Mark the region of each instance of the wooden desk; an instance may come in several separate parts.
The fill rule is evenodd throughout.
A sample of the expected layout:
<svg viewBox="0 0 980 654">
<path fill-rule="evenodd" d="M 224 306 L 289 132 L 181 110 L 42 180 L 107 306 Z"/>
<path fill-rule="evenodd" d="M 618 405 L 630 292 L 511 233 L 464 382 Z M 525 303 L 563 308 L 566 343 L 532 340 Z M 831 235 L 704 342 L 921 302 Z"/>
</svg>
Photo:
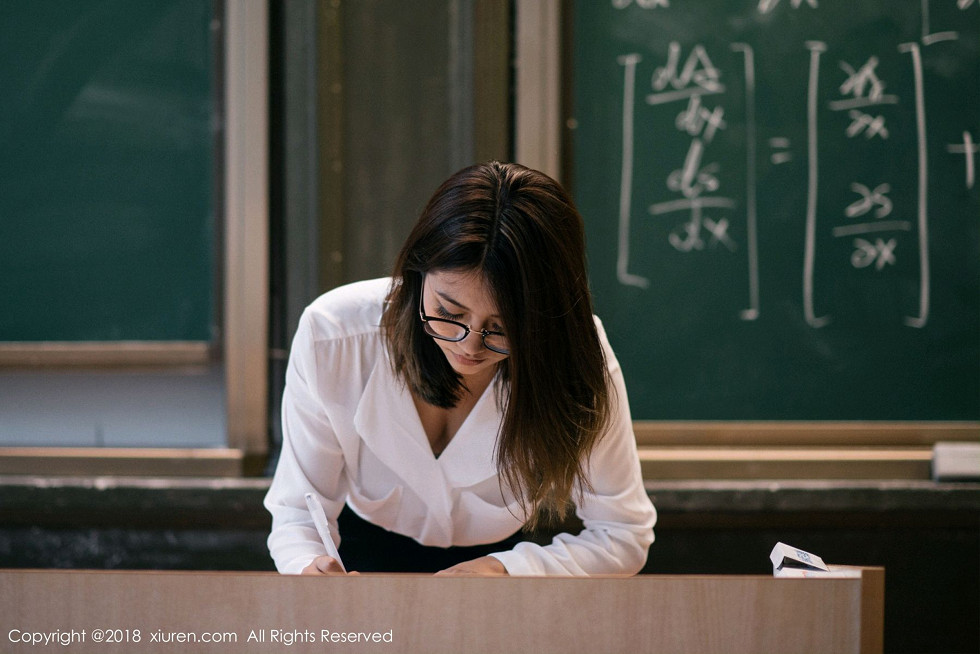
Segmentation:
<svg viewBox="0 0 980 654">
<path fill-rule="evenodd" d="M 859 577 L 831 579 L 777 579 L 765 576 L 640 576 L 628 578 L 452 578 L 411 575 L 369 575 L 339 578 L 285 577 L 269 573 L 46 571 L 0 570 L 0 651 L 127 652 L 348 652 L 505 653 L 712 652 L 760 654 L 766 652 L 882 652 L 884 569 L 861 567 Z M 31 634 L 48 635 L 55 643 L 42 647 L 29 644 Z M 330 641 L 360 632 L 369 637 L 367 642 Z M 62 647 L 57 639 L 75 639 Z"/>
</svg>

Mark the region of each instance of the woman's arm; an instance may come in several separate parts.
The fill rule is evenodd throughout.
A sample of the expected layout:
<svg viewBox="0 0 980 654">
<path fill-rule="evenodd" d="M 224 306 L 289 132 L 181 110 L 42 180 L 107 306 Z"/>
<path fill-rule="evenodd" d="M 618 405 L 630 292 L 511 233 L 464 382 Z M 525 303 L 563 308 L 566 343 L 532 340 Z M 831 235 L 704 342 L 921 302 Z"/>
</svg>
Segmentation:
<svg viewBox="0 0 980 654">
<path fill-rule="evenodd" d="M 317 394 L 318 389 L 315 352 L 315 340 L 312 318 L 307 311 L 301 320 L 291 350 L 282 405 L 283 443 L 275 474 L 264 503 L 272 515 L 272 529 L 267 542 L 278 571 L 285 574 L 300 574 L 326 552 L 305 503 L 305 493 L 314 493 L 323 506 L 334 533 L 338 533 L 336 519 L 343 507 L 347 493 L 343 453 Z"/>
<path fill-rule="evenodd" d="M 436 573 L 437 576 L 459 575 L 480 576 L 507 576 L 508 572 L 501 562 L 492 556 L 486 556 L 462 562 Z"/>
</svg>

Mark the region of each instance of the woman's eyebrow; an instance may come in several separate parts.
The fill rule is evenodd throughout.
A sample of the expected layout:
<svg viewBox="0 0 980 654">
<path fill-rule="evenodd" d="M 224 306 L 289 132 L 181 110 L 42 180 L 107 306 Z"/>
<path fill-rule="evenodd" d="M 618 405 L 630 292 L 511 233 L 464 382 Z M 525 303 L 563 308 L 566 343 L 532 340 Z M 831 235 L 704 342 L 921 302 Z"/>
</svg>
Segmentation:
<svg viewBox="0 0 980 654">
<path fill-rule="evenodd" d="M 470 310 L 469 308 L 457 301 L 447 294 L 439 290 L 435 290 L 436 294 L 443 299 L 448 302 L 455 305 L 460 308 L 466 311 Z"/>
<path fill-rule="evenodd" d="M 449 295 L 441 291 L 434 289 L 436 294 L 441 298 L 447 302 L 454 305 L 462 310 L 467 312 L 471 311 L 468 307 L 462 304 L 453 298 Z M 500 318 L 499 314 L 494 313 L 489 317 L 493 318 Z"/>
</svg>

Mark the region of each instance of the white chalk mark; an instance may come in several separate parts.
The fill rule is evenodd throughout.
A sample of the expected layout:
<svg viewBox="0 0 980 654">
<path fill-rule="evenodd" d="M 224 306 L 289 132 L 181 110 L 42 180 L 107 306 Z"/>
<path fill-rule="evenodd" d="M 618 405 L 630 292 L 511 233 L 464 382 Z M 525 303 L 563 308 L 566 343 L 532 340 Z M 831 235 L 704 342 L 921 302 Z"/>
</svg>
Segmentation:
<svg viewBox="0 0 980 654">
<path fill-rule="evenodd" d="M 727 218 L 722 218 L 718 221 L 708 218 L 703 218 L 704 226 L 711 235 L 710 245 L 713 246 L 717 243 L 721 243 L 730 251 L 734 252 L 737 248 L 736 243 L 729 237 L 728 232 L 729 222 Z"/>
<path fill-rule="evenodd" d="M 861 98 L 877 103 L 884 95 L 885 84 L 878 76 L 876 69 L 879 62 L 877 57 L 871 56 L 860 69 L 856 69 L 848 63 L 843 61 L 839 64 L 842 70 L 848 74 L 848 78 L 840 85 L 839 89 L 842 94 L 852 94 L 854 98 Z"/>
<path fill-rule="evenodd" d="M 879 208 L 875 211 L 875 218 L 883 218 L 889 215 L 893 209 L 893 204 L 887 195 L 891 190 L 890 185 L 886 183 L 879 185 L 872 190 L 865 185 L 858 183 L 851 183 L 851 190 L 859 194 L 861 198 L 845 208 L 845 216 L 852 218 L 863 216 L 868 213 L 876 206 Z"/>
<path fill-rule="evenodd" d="M 712 192 L 718 190 L 720 183 L 715 174 L 719 166 L 715 163 L 701 167 L 701 162 L 704 150 L 704 144 L 700 138 L 693 138 L 682 168 L 674 171 L 668 176 L 667 185 L 671 190 L 681 192 L 687 198 L 697 198 L 704 192 Z"/>
<path fill-rule="evenodd" d="M 832 231 L 834 237 L 841 237 L 885 231 L 911 231 L 911 224 L 909 221 L 877 221 L 879 222 L 862 223 L 835 227 Z"/>
<path fill-rule="evenodd" d="M 866 139 L 870 139 L 877 135 L 885 140 L 889 137 L 889 132 L 885 125 L 885 120 L 883 116 L 872 117 L 857 110 L 851 110 L 849 113 L 852 122 L 845 131 L 848 138 L 853 138 L 859 134 L 864 133 Z"/>
<path fill-rule="evenodd" d="M 637 54 L 629 54 L 618 57 L 617 62 L 624 67 L 623 111 L 622 116 L 622 152 L 619 212 L 619 226 L 617 264 L 617 278 L 621 284 L 647 289 L 650 281 L 645 278 L 629 273 L 630 225 L 634 147 L 634 107 L 636 66 L 642 57 Z"/>
<path fill-rule="evenodd" d="M 676 229 L 668 235 L 668 240 L 673 247 L 678 251 L 687 253 L 693 250 L 702 250 L 704 247 L 704 243 L 700 236 L 702 224 L 701 202 L 697 198 L 691 201 L 691 219 L 682 225 L 682 230 L 685 236 L 683 238 L 678 234 Z"/>
<path fill-rule="evenodd" d="M 862 108 L 887 104 L 898 104 L 899 98 L 894 95 L 883 95 L 876 99 L 866 98 L 862 97 L 843 100 L 837 100 L 828 102 L 828 107 L 834 111 L 839 111 Z"/>
<path fill-rule="evenodd" d="M 696 137 L 691 143 L 682 168 L 673 172 L 668 179 L 668 186 L 671 190 L 680 191 L 688 198 L 698 197 L 701 193 L 701 187 L 695 183 L 700 172 L 700 165 L 704 148 L 702 141 Z"/>
<path fill-rule="evenodd" d="M 904 321 L 907 326 L 918 328 L 924 327 L 928 320 L 930 305 L 930 276 L 928 226 L 928 174 L 926 122 L 923 75 L 921 52 L 918 43 L 907 43 L 899 46 L 899 52 L 909 52 L 912 57 L 915 93 L 916 124 L 918 147 L 918 202 L 917 215 L 919 243 L 920 278 L 919 315 L 915 317 L 906 317 Z"/>
<path fill-rule="evenodd" d="M 658 92 L 662 91 L 669 85 L 676 90 L 689 89 L 692 83 L 699 89 L 710 92 L 720 92 L 725 88 L 719 83 L 721 73 L 713 64 L 703 45 L 698 44 L 693 47 L 682 68 L 678 69 L 682 50 L 680 42 L 672 41 L 668 47 L 668 60 L 665 65 L 657 68 L 651 80 L 652 88 Z"/>
<path fill-rule="evenodd" d="M 689 100 L 687 107 L 679 113 L 675 121 L 675 125 L 679 131 L 685 132 L 692 137 L 701 136 L 706 143 L 710 143 L 718 130 L 727 128 L 727 124 L 724 120 L 724 108 L 720 106 L 710 110 L 702 104 L 701 95 L 693 95 Z"/>
<path fill-rule="evenodd" d="M 923 45 L 931 45 L 938 42 L 958 39 L 958 33 L 950 31 L 930 34 L 931 29 L 929 11 L 929 0 L 921 0 L 920 6 L 921 8 L 921 40 Z M 965 8 L 963 4 L 963 0 L 958 0 L 958 7 L 961 9 Z M 968 1 L 972 3 L 973 0 Z"/>
<path fill-rule="evenodd" d="M 694 198 L 689 201 L 691 218 L 677 227 L 668 236 L 668 241 L 678 251 L 688 253 L 694 250 L 704 250 L 705 243 L 701 236 L 702 228 L 706 230 L 710 236 L 709 244 L 713 249 L 719 242 L 730 251 L 735 251 L 738 247 L 728 234 L 729 221 L 726 217 L 716 220 L 703 216 L 702 208 L 707 205 L 700 198 Z"/>
<path fill-rule="evenodd" d="M 660 7 L 669 8 L 669 0 L 636 0 L 637 6 L 644 9 L 650 9 Z M 612 6 L 617 9 L 624 9 L 632 4 L 633 0 L 612 0 Z"/>
<path fill-rule="evenodd" d="M 744 320 L 756 320 L 760 314 L 759 270 L 757 240 L 757 194 L 755 87 L 754 51 L 750 45 L 741 43 L 734 43 L 730 46 L 734 51 L 743 53 L 745 83 L 746 87 L 746 209 L 749 306 L 740 312 L 740 317 Z"/>
<path fill-rule="evenodd" d="M 941 32 L 927 35 L 922 38 L 922 43 L 926 46 L 941 42 L 958 40 L 959 37 L 958 32 L 952 31 L 948 31 L 946 32 Z"/>
<path fill-rule="evenodd" d="M 960 153 L 964 154 L 965 162 L 965 171 L 966 175 L 965 184 L 967 189 L 973 189 L 975 181 L 975 159 L 974 155 L 980 152 L 980 146 L 973 143 L 972 136 L 969 131 L 963 131 L 963 145 L 953 144 L 947 145 L 947 151 L 951 153 Z"/>
<path fill-rule="evenodd" d="M 781 151 L 779 152 L 773 152 L 770 156 L 770 161 L 775 165 L 786 163 L 792 160 L 792 152 Z M 787 150 L 790 146 L 790 142 L 789 138 L 777 137 L 769 139 L 769 146 L 774 149 Z"/>
<path fill-rule="evenodd" d="M 694 199 L 687 198 L 657 203 L 649 207 L 649 214 L 656 216 L 681 211 L 688 211 L 692 209 L 696 203 L 699 207 L 732 208 L 735 206 L 735 202 L 729 198 L 717 197 L 699 197 Z"/>
<path fill-rule="evenodd" d="M 896 239 L 891 239 L 887 242 L 877 238 L 874 244 L 862 239 L 854 239 L 855 250 L 852 254 L 851 261 L 853 267 L 858 269 L 865 268 L 874 263 L 876 270 L 881 271 L 885 265 L 894 265 L 896 261 L 894 254 L 897 243 Z"/>
<path fill-rule="evenodd" d="M 758 11 L 763 14 L 771 12 L 781 0 L 759 0 Z M 792 0 L 792 8 L 799 8 L 802 4 L 803 0 Z M 817 0 L 806 0 L 808 5 L 813 8 L 817 8 Z"/>
<path fill-rule="evenodd" d="M 813 41 L 805 43 L 810 52 L 810 59 L 807 104 L 808 171 L 808 183 L 806 211 L 803 292 L 804 313 L 806 321 L 811 327 L 818 328 L 825 326 L 830 320 L 829 316 L 816 317 L 814 310 L 814 292 L 813 288 L 816 240 L 817 201 L 818 179 L 818 125 L 817 121 L 820 56 L 826 49 L 826 43 Z"/>
<path fill-rule="evenodd" d="M 720 84 L 711 90 L 707 90 L 700 87 L 695 87 L 674 91 L 648 94 L 646 97 L 646 102 L 651 105 L 657 105 L 682 100 L 686 100 L 694 96 L 703 96 L 724 93 L 726 88 Z"/>
</svg>

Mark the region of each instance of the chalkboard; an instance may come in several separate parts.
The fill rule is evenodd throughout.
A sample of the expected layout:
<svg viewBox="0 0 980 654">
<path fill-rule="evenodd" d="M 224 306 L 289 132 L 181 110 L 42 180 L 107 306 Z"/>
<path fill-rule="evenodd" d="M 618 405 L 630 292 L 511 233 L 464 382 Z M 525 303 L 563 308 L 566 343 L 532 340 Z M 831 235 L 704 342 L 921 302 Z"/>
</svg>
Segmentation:
<svg viewBox="0 0 980 654">
<path fill-rule="evenodd" d="M 214 319 L 216 232 L 214 198 L 215 172 L 215 35 L 211 2 L 200 0 L 8 0 L 0 4 L 0 264 L 0 341 L 210 341 Z"/>
<path fill-rule="evenodd" d="M 978 420 L 980 414 L 980 193 L 975 166 L 980 162 L 980 2 L 973 0 L 740 0 L 598 0 L 575 2 L 570 31 L 572 188 L 587 225 L 592 284 L 599 312 L 623 366 L 636 420 Z"/>
</svg>

